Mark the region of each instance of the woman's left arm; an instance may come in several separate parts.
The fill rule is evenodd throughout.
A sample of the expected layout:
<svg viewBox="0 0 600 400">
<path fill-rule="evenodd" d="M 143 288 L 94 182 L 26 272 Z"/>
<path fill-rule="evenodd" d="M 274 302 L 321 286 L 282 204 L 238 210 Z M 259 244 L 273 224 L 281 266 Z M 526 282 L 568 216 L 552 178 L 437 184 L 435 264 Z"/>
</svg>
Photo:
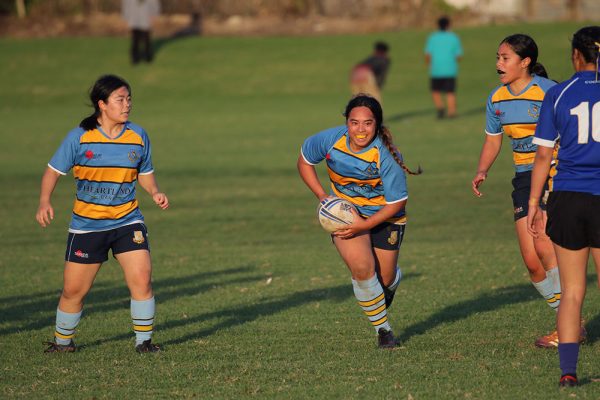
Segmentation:
<svg viewBox="0 0 600 400">
<path fill-rule="evenodd" d="M 138 175 L 138 181 L 143 188 L 151 195 L 153 200 L 160 208 L 165 209 L 169 208 L 169 201 L 167 197 L 164 193 L 160 192 L 159 188 L 153 173 L 148 174 L 142 174 Z"/>
</svg>

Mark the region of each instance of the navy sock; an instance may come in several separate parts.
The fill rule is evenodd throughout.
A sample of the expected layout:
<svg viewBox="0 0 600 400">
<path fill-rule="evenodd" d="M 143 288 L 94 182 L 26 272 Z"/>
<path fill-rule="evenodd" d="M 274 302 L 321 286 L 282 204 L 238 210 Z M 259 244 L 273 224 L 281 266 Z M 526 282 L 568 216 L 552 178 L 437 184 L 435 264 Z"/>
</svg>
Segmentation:
<svg viewBox="0 0 600 400">
<path fill-rule="evenodd" d="M 576 370 L 578 359 L 579 347 L 579 343 L 559 343 L 558 349 L 560 362 L 560 367 L 563 375 L 568 374 L 572 375 L 576 375 Z"/>
</svg>

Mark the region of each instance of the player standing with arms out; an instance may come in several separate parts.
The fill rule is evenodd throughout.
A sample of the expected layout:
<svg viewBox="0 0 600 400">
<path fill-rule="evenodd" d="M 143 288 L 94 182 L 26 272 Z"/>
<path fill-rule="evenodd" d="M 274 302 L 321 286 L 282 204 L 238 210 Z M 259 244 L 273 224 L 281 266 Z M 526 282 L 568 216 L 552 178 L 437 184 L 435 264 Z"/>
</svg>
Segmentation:
<svg viewBox="0 0 600 400">
<path fill-rule="evenodd" d="M 352 274 L 352 283 L 356 299 L 378 334 L 378 344 L 380 348 L 391 348 L 399 345 L 388 321 L 387 310 L 402 277 L 400 269 L 397 265 L 399 250 L 404 234 L 406 219 L 405 208 L 408 196 L 405 173 L 415 174 L 403 164 L 402 156 L 393 143 L 391 133 L 383 124 L 383 113 L 380 103 L 372 97 L 360 94 L 350 100 L 345 110 L 346 125 L 328 129 L 314 135 L 305 140 L 297 164 L 301 178 L 320 201 L 328 197 L 316 173 L 314 166 L 325 159 L 331 182 L 332 194 L 349 201 L 357 207 L 360 216 L 355 213 L 355 221 L 346 228 L 332 234 L 333 243 Z"/>
<path fill-rule="evenodd" d="M 511 140 L 514 164 L 516 172 L 512 181 L 513 189 L 512 194 L 515 226 L 521 254 L 529 273 L 532 283 L 551 308 L 557 310 L 560 303 L 560 285 L 556 259 L 551 242 L 547 236 L 542 235 L 534 239 L 527 232 L 527 215 L 531 176 L 536 147 L 532 140 L 545 92 L 556 83 L 531 73 L 539 67 L 537 45 L 531 37 L 523 34 L 515 34 L 505 38 L 499 45 L 496 66 L 502 85 L 493 90 L 488 98 L 486 110 L 486 138 L 480 155 L 477 172 L 472 182 L 472 189 L 476 196 L 482 196 L 479 187 L 485 180 L 489 171 L 500 151 L 504 132 Z M 558 335 L 554 332 L 536 340 L 536 346 L 550 348 L 558 346 Z M 539 220 L 542 225 L 545 220 Z"/>
<path fill-rule="evenodd" d="M 146 227 L 135 196 L 136 180 L 151 195 L 154 202 L 162 209 L 167 209 L 169 205 L 168 197 L 159 190 L 153 172 L 150 143 L 146 131 L 128 120 L 132 105 L 130 85 L 115 75 L 104 75 L 96 81 L 90 92 L 94 113 L 83 120 L 78 127 L 70 131 L 50 161 L 42 178 L 40 200 L 36 218 L 42 227 L 48 226 L 54 216 L 54 210 L 51 204 L 51 196 L 60 176 L 72 169 L 76 184 L 76 196 L 68 236 L 64 272 L 64 285 L 57 309 L 55 335 L 46 352 L 74 352 L 76 348 L 73 338 L 82 314 L 83 302 L 103 262 L 107 261 L 109 248 L 124 271 L 125 280 L 131 294 L 131 313 L 136 339 L 136 351 L 143 353 L 160 351 L 159 347 L 151 342 L 155 309 L 155 303 L 151 283 L 151 261 Z"/>
<path fill-rule="evenodd" d="M 590 252 L 594 260 L 597 272 L 600 278 L 600 174 L 600 88 L 599 73 L 600 51 L 600 26 L 589 26 L 576 32 L 572 40 L 571 58 L 575 73 L 570 79 L 550 89 L 544 100 L 540 117 L 533 141 L 538 145 L 533 170 L 527 224 L 529 232 L 536 238 L 543 234 L 537 221 L 542 215 L 538 205 L 553 156 L 553 150 L 560 137 L 558 164 L 553 186 L 547 202 L 548 211 L 546 231 L 554 244 L 560 271 L 560 279 L 563 293 L 557 319 L 559 343 L 558 349 L 562 374 L 559 386 L 576 386 L 578 382 L 576 372 L 579 350 L 579 339 L 581 312 L 586 290 L 586 271 Z"/>
</svg>

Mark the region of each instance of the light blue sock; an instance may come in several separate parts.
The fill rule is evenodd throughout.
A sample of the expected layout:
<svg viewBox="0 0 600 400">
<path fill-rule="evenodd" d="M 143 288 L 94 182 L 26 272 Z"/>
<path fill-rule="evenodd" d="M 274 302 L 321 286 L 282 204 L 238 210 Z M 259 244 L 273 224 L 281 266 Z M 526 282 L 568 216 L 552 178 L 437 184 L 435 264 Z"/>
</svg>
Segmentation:
<svg viewBox="0 0 600 400">
<path fill-rule="evenodd" d="M 559 271 L 558 267 L 555 267 L 551 269 L 547 271 L 546 270 L 547 277 L 551 278 L 551 279 L 553 283 L 555 298 L 556 298 L 557 308 L 556 307 L 557 310 L 560 304 L 561 294 L 561 288 Z"/>
<path fill-rule="evenodd" d="M 556 298 L 554 292 L 554 284 L 552 279 L 548 275 L 545 279 L 539 282 L 531 282 L 534 286 L 546 301 L 547 303 L 552 309 L 557 310 L 559 302 Z"/>
<path fill-rule="evenodd" d="M 384 292 L 376 274 L 366 280 L 352 280 L 353 287 L 355 296 L 364 312 L 375 329 L 376 333 L 381 327 L 391 332 L 391 328 L 388 321 Z"/>
<path fill-rule="evenodd" d="M 77 326 L 81 319 L 82 311 L 75 313 L 68 313 L 64 312 L 57 308 L 56 317 L 56 324 L 54 336 L 55 336 L 55 342 L 60 345 L 68 345 L 72 340 L 75 335 L 75 330 Z"/>
<path fill-rule="evenodd" d="M 131 299 L 131 315 L 133 324 L 133 328 L 136 336 L 136 346 L 147 340 L 151 339 L 153 328 L 155 309 L 155 300 L 153 296 L 151 299 L 139 301 Z"/>
</svg>

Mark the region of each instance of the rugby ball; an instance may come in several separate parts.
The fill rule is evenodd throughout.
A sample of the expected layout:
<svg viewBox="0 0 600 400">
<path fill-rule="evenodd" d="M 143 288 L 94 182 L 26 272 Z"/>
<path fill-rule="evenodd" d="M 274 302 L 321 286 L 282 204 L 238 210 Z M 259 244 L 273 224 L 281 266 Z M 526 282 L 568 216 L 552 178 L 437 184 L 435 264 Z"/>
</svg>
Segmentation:
<svg viewBox="0 0 600 400">
<path fill-rule="evenodd" d="M 351 210 L 356 208 L 353 204 L 346 200 L 338 197 L 327 197 L 320 202 L 317 212 L 319 222 L 324 229 L 329 232 L 334 232 L 338 230 L 343 229 L 354 221 L 354 215 Z"/>
</svg>

